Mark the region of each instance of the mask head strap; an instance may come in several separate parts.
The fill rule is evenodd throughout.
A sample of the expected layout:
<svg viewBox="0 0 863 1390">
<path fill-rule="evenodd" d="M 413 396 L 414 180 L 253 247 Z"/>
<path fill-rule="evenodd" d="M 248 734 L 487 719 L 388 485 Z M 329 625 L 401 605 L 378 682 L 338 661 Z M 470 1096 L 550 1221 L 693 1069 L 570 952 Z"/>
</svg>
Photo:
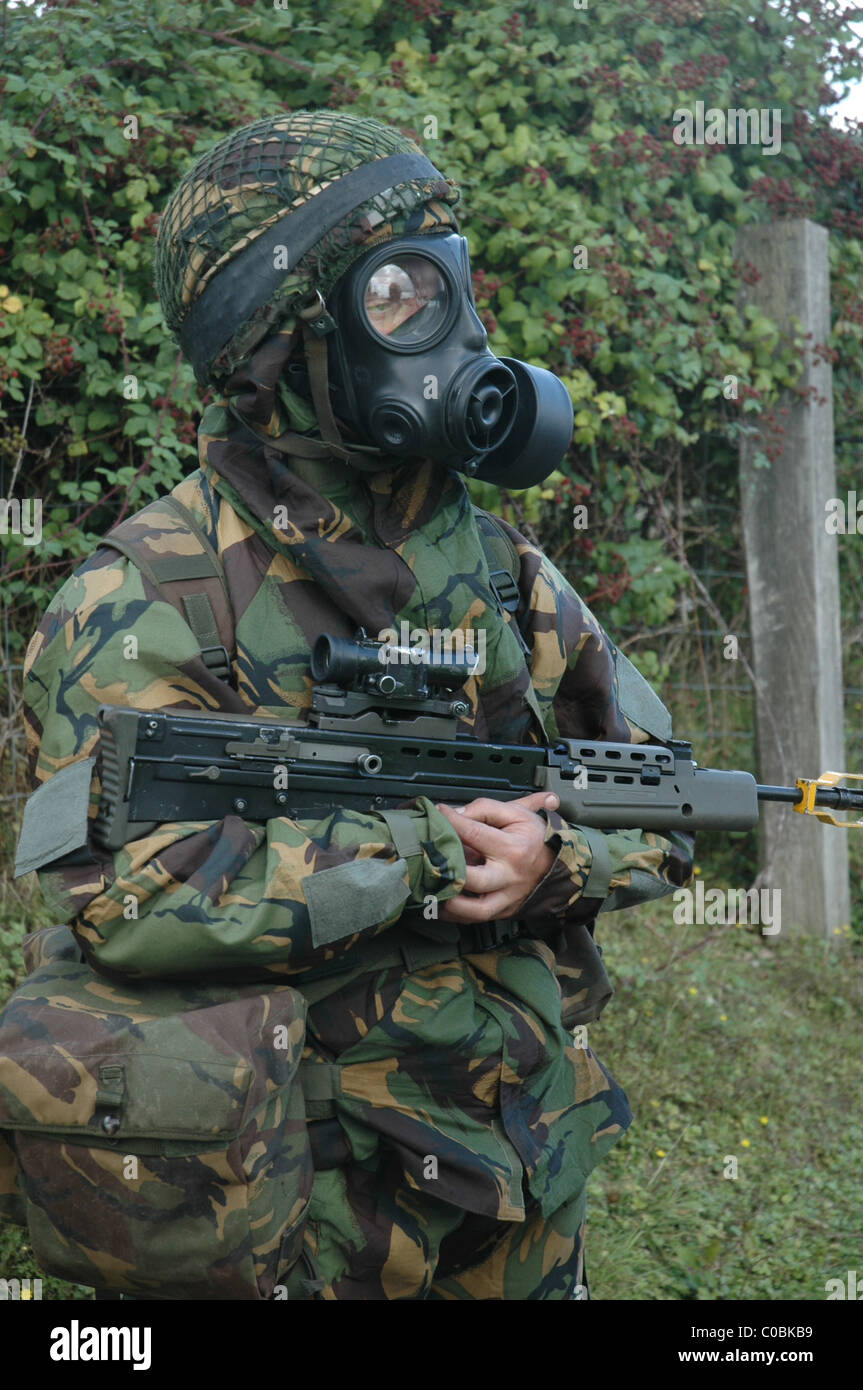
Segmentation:
<svg viewBox="0 0 863 1390">
<path fill-rule="evenodd" d="M 318 445 L 312 457 L 335 456 L 356 469 L 369 472 L 381 472 L 383 453 L 379 448 L 371 447 L 348 446 L 343 442 L 332 409 L 328 380 L 328 337 L 336 325 L 327 311 L 325 302 L 319 291 L 315 291 L 311 302 L 300 308 L 297 314 L 300 320 L 312 399 L 323 443 L 298 436 L 305 445 Z M 294 449 L 300 456 L 310 457 L 308 453 L 304 455 Z"/>
</svg>

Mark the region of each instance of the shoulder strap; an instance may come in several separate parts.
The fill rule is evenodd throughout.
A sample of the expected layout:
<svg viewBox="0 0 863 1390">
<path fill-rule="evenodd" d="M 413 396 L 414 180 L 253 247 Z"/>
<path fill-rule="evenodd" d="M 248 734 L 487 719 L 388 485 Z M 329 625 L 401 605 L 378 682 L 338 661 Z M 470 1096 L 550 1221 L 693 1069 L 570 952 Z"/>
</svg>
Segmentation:
<svg viewBox="0 0 863 1390">
<path fill-rule="evenodd" d="M 198 519 L 174 495 L 170 494 L 149 504 L 108 533 L 101 544 L 115 549 L 133 562 L 167 601 L 172 604 L 189 625 L 200 648 L 205 665 L 218 678 L 230 683 L 235 642 L 233 612 L 223 566 L 217 552 L 204 532 Z M 164 549 L 165 539 L 174 534 L 183 541 L 173 551 Z M 181 524 L 166 528 L 166 520 Z"/>
<path fill-rule="evenodd" d="M 614 644 L 610 643 L 614 656 L 619 705 L 624 716 L 654 738 L 667 742 L 672 736 L 672 725 L 669 711 L 646 679 L 633 664 Z M 489 567 L 491 587 L 502 610 L 515 615 L 519 606 L 520 594 L 517 581 L 520 573 L 520 560 L 514 543 L 493 514 L 474 506 L 474 512 L 480 537 Z M 529 650 L 516 618 L 513 626 L 530 663 Z"/>
<path fill-rule="evenodd" d="M 513 617 L 512 627 L 518 639 L 526 658 L 530 662 L 531 654 L 517 618 L 521 595 L 518 585 L 518 578 L 520 574 L 520 561 L 515 544 L 494 515 L 473 505 L 478 531 L 488 565 L 490 584 L 500 609 Z"/>
</svg>

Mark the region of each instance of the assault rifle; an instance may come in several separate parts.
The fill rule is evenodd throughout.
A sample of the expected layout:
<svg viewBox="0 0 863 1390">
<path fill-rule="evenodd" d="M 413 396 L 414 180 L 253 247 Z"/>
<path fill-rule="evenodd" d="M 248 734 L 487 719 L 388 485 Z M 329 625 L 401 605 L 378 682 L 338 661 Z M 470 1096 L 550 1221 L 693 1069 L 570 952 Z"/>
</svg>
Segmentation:
<svg viewBox="0 0 863 1390">
<path fill-rule="evenodd" d="M 488 744 L 457 731 L 458 720 L 469 708 L 458 692 L 477 665 L 469 647 L 461 655 L 403 648 L 370 640 L 361 628 L 355 641 L 322 635 L 315 644 L 310 668 L 316 683 L 307 722 L 194 712 L 147 712 L 105 705 L 99 709 L 102 762 L 102 796 L 93 835 L 102 847 L 114 851 L 162 823 L 186 820 L 217 821 L 232 813 L 256 822 L 275 817 L 319 819 L 339 808 L 391 809 L 416 796 L 462 805 L 480 796 L 506 801 L 543 789 L 558 794 L 561 813 L 570 824 L 606 829 L 637 828 L 656 831 L 744 830 L 756 825 L 760 801 L 778 801 L 837 825 L 863 825 L 834 819 L 835 809 L 863 810 L 863 795 L 838 786 L 844 774 L 826 773 L 815 782 L 799 780 L 796 787 L 761 786 L 748 772 L 702 769 L 692 758 L 691 744 L 679 740 L 657 745 L 562 739 L 552 746 Z"/>
</svg>

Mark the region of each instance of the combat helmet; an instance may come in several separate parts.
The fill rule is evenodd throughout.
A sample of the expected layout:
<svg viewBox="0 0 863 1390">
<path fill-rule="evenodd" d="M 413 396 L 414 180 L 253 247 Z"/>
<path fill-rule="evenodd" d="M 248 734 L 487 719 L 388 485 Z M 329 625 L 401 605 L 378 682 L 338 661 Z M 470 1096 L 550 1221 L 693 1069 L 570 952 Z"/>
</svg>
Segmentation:
<svg viewBox="0 0 863 1390">
<path fill-rule="evenodd" d="M 322 318 L 324 297 L 357 258 L 374 246 L 397 237 L 458 229 L 452 209 L 460 194 L 408 136 L 372 118 L 325 110 L 300 111 L 269 116 L 230 134 L 198 161 L 173 193 L 160 219 L 155 262 L 156 287 L 167 326 L 193 367 L 198 383 L 221 388 L 264 340 L 289 326 L 303 336 L 317 421 L 333 453 L 363 464 L 341 441 L 332 419 L 326 382 L 326 347 L 319 341 L 327 326 Z"/>
</svg>

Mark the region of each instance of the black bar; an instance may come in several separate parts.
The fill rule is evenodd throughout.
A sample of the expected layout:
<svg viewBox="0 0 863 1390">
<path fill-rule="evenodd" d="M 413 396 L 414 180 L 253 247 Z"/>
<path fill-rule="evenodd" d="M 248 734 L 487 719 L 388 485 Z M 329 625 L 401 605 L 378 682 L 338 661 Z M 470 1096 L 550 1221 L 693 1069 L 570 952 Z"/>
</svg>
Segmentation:
<svg viewBox="0 0 863 1390">
<path fill-rule="evenodd" d="M 841 787 L 823 787 L 816 790 L 815 806 L 836 809 L 863 810 L 863 792 L 857 792 Z M 758 800 L 799 804 L 803 799 L 803 794 L 799 788 L 772 786 L 758 784 L 757 789 Z"/>
<path fill-rule="evenodd" d="M 757 789 L 758 801 L 787 802 L 797 804 L 802 800 L 803 794 L 799 788 L 784 787 L 758 784 Z"/>
</svg>

